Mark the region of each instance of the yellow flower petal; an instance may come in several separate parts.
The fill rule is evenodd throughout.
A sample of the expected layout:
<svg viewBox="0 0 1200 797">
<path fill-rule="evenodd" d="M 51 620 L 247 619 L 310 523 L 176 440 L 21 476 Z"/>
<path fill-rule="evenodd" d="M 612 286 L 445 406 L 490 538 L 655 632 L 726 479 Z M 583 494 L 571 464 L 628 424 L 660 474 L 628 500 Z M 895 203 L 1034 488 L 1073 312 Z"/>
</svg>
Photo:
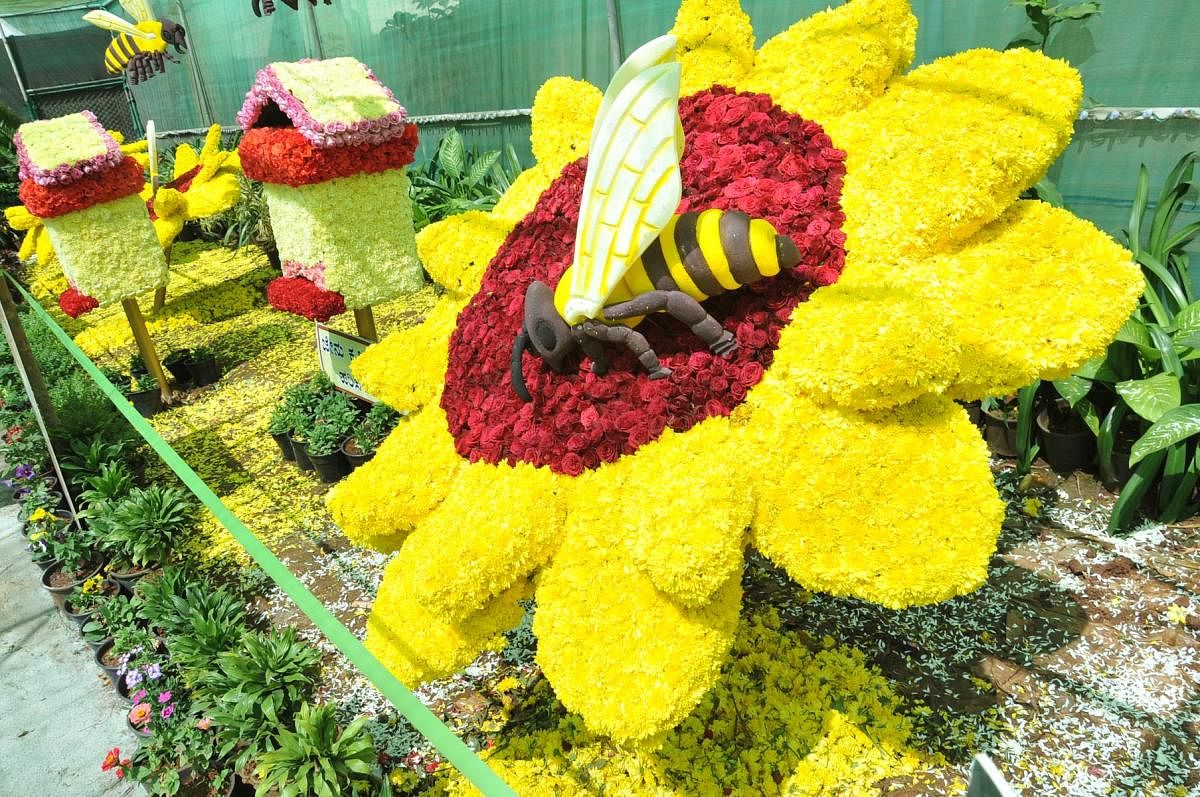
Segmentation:
<svg viewBox="0 0 1200 797">
<path fill-rule="evenodd" d="M 466 300 L 478 291 L 485 269 L 512 229 L 513 224 L 492 214 L 479 211 L 468 211 L 426 226 L 416 236 L 418 254 L 428 274 L 449 292 Z"/>
<path fill-rule="evenodd" d="M 734 86 L 755 65 L 754 34 L 750 19 L 737 0 L 683 0 L 670 33 L 677 37 L 676 57 L 682 68 L 680 95 L 686 96 L 708 88 L 715 84 Z"/>
<path fill-rule="evenodd" d="M 917 23 L 906 0 L 855 0 L 796 23 L 764 44 L 758 53 L 755 68 L 737 88 L 769 94 L 783 109 L 820 122 L 864 107 L 883 92 L 887 82 L 911 63 L 915 50 Z"/>
<path fill-rule="evenodd" d="M 832 120 L 825 126 L 835 145 L 849 153 L 842 202 L 846 217 L 847 273 L 889 262 L 900 256 L 924 254 L 965 239 L 1000 215 L 1026 187 L 1039 180 L 1070 139 L 1082 92 L 1079 74 L 1067 64 L 1025 49 L 1003 52 L 975 50 L 943 58 L 892 82 L 886 94 L 864 110 Z"/>
<path fill-rule="evenodd" d="M 199 164 L 200 158 L 194 149 L 188 144 L 184 143 L 179 145 L 175 151 L 175 158 L 172 176 L 172 179 L 178 178 Z"/>
<path fill-rule="evenodd" d="M 399 576 L 399 561 L 394 559 L 387 567 L 367 625 L 366 647 L 394 674 L 407 685 L 414 686 L 450 674 L 466 665 L 485 649 L 502 647 L 501 633 L 519 624 L 525 610 L 516 601 L 531 596 L 531 583 L 523 579 L 474 615 L 458 623 L 447 623 L 445 618 L 431 611 L 415 596 L 405 590 Z"/>
<path fill-rule="evenodd" d="M 768 383 L 787 385 L 791 392 L 855 408 L 872 409 L 899 406 L 928 393 L 941 393 L 957 368 L 959 351 L 941 305 L 914 291 L 887 287 L 863 287 L 839 284 L 816 291 L 810 300 L 797 306 L 790 324 L 783 329 L 775 360 L 766 377 Z"/>
<path fill-rule="evenodd" d="M 438 406 L 432 406 L 398 425 L 380 447 L 372 460 L 357 469 L 330 494 L 328 505 L 334 520 L 352 542 L 385 551 L 396 550 L 411 530 L 437 507 L 449 491 L 459 468 L 466 463 L 455 451 L 444 414 Z"/>
<path fill-rule="evenodd" d="M 710 605 L 686 610 L 659 592 L 645 575 L 627 565 L 625 548 L 617 541 L 621 532 L 606 527 L 603 516 L 589 510 L 575 513 L 568 521 L 567 539 L 549 567 L 543 570 L 537 582 L 537 607 L 533 625 L 538 641 L 538 661 L 565 707 L 582 715 L 589 728 L 622 741 L 643 741 L 669 730 L 689 713 L 717 679 L 721 663 L 734 637 L 741 597 L 740 578 L 732 578 L 716 592 Z"/>
<path fill-rule="evenodd" d="M 442 296 L 426 318 L 416 326 L 390 333 L 379 343 L 368 347 L 351 365 L 352 374 L 372 395 L 401 412 L 414 412 L 429 404 L 435 404 L 440 393 L 447 365 L 449 338 L 455 327 L 458 314 L 467 301 L 447 294 Z"/>
<path fill-rule="evenodd" d="M 397 558 L 396 577 L 403 581 L 405 592 L 418 598 L 430 610 L 453 622 L 465 618 L 549 559 L 561 538 L 563 508 L 555 492 L 558 477 L 549 470 L 520 463 L 515 468 L 473 462 L 462 467 L 445 500 L 406 539 Z"/>
<path fill-rule="evenodd" d="M 586 155 L 591 137 L 592 127 L 603 93 L 590 83 L 566 77 L 554 77 L 542 84 L 535 96 L 531 118 L 531 143 L 534 156 L 540 164 L 556 166 L 558 171 L 568 163 Z"/>
<path fill-rule="evenodd" d="M 758 482 L 759 507 L 754 526 L 754 544 L 806 588 L 836 595 L 851 595 L 895 608 L 934 602 L 971 591 L 983 583 L 1004 512 L 994 488 L 985 444 L 963 410 L 948 399 L 929 397 L 889 412 L 865 413 L 791 400 L 767 386 L 752 393 L 752 401 L 773 407 L 777 423 L 766 423 L 766 413 L 755 413 L 754 422 L 743 428 L 747 446 L 763 447 L 762 439 L 790 441 L 778 449 L 769 477 Z"/>
</svg>

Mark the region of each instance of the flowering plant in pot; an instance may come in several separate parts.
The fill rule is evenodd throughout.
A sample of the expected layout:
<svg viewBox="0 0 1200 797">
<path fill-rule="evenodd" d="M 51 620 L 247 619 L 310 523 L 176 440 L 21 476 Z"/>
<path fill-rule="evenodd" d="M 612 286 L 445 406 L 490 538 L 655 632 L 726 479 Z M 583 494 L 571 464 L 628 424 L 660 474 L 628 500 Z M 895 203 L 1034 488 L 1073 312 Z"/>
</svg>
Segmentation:
<svg viewBox="0 0 1200 797">
<path fill-rule="evenodd" d="M 96 612 L 99 605 L 103 599 L 115 596 L 120 590 L 119 584 L 98 573 L 84 581 L 78 589 L 68 594 L 64 603 L 64 612 L 67 617 L 81 626 Z"/>
<path fill-rule="evenodd" d="M 295 716 L 294 729 L 283 729 L 277 734 L 275 748 L 261 757 L 258 770 L 262 778 L 255 795 L 263 795 L 273 788 L 283 797 L 295 795 L 355 795 L 372 793 L 380 784 L 373 776 L 377 756 L 372 738 L 365 728 L 366 718 L 358 717 L 343 729 L 339 729 L 335 716 L 335 704 L 329 703 L 315 707 L 305 702 Z"/>
<path fill-rule="evenodd" d="M 89 529 L 73 527 L 65 524 L 62 527 L 33 542 L 45 542 L 54 561 L 43 572 L 42 583 L 59 609 L 63 609 L 67 596 L 76 588 L 81 586 L 85 580 L 99 572 L 104 563 L 102 556 L 96 552 L 95 540 Z"/>
<path fill-rule="evenodd" d="M 120 762 L 128 776 L 142 784 L 148 794 L 154 797 L 171 797 L 175 795 L 190 797 L 218 797 L 231 794 L 235 784 L 235 778 L 231 769 L 221 764 L 216 749 L 216 735 L 211 721 L 194 710 L 187 698 L 176 689 L 165 690 L 151 689 L 134 693 L 139 699 L 130 713 L 130 724 L 134 724 L 134 717 L 148 733 L 131 757 Z"/>
<path fill-rule="evenodd" d="M 351 433 L 342 446 L 342 451 L 353 470 L 371 459 L 378 448 L 391 432 L 400 420 L 400 414 L 386 404 L 380 403 L 371 407 L 364 417 L 353 426 Z"/>
<path fill-rule="evenodd" d="M 158 651 L 158 641 L 151 633 L 134 624 L 112 629 L 112 637 L 97 648 L 95 656 L 96 663 L 108 676 L 114 685 L 132 668 L 140 671 L 152 664 L 156 664 L 161 668 L 163 660 Z"/>
<path fill-rule="evenodd" d="M 332 483 L 349 474 L 349 466 L 341 451 L 342 444 L 358 418 L 353 404 L 345 394 L 334 393 L 323 398 L 316 408 L 313 423 L 308 436 L 307 453 L 322 482 Z"/>
<path fill-rule="evenodd" d="M 31 520 L 32 516 L 40 510 L 44 513 L 52 513 L 56 511 L 62 499 L 62 493 L 50 487 L 48 483 L 43 480 L 37 480 L 28 483 L 22 495 L 18 497 L 21 502 L 21 508 L 19 512 L 19 519 L 30 523 L 29 532 L 33 531 Z"/>
<path fill-rule="evenodd" d="M 84 639 L 94 650 L 98 650 L 111 640 L 123 629 L 134 629 L 138 624 L 130 599 L 123 594 L 118 594 L 102 598 L 98 602 L 95 610 L 84 622 L 81 627 L 81 634 Z"/>
<path fill-rule="evenodd" d="M 115 555 L 113 577 L 129 586 L 144 574 L 164 562 L 177 541 L 193 522 L 195 504 L 182 489 L 155 484 L 145 488 L 132 488 L 125 498 L 116 503 L 101 505 L 92 517 L 92 525 Z"/>
</svg>

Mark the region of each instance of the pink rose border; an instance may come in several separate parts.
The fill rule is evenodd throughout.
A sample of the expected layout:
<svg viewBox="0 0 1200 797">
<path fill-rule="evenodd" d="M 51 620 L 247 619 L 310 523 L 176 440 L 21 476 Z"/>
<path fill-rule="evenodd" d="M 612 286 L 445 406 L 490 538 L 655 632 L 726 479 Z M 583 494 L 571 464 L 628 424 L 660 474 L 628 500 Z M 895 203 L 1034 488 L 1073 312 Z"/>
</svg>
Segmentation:
<svg viewBox="0 0 1200 797">
<path fill-rule="evenodd" d="M 69 163 L 61 164 L 51 168 L 45 168 L 33 163 L 24 144 L 20 128 L 14 135 L 13 142 L 18 154 L 19 176 L 21 180 L 32 179 L 34 183 L 45 187 L 69 185 L 91 174 L 100 174 L 120 165 L 124 156 L 118 143 L 105 129 L 93 112 L 87 110 L 80 112 L 106 143 L 106 152 L 96 156 Z"/>
</svg>

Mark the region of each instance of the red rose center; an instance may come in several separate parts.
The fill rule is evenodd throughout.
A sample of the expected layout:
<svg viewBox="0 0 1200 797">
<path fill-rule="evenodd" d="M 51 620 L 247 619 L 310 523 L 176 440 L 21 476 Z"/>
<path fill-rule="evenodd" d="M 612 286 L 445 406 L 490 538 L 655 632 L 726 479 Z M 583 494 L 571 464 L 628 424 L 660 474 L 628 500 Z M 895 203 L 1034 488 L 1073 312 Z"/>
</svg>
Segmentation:
<svg viewBox="0 0 1200 797">
<path fill-rule="evenodd" d="M 555 374 L 532 352 L 525 353 L 523 371 L 533 403 L 524 403 L 514 392 L 508 369 L 514 340 L 521 327 L 525 289 L 536 279 L 554 286 L 571 263 L 586 161 L 569 165 L 507 239 L 487 269 L 480 290 L 461 314 L 451 341 L 442 403 L 459 454 L 475 462 L 523 461 L 573 475 L 633 452 L 669 428 L 683 432 L 708 416 L 728 414 L 763 377 L 794 307 L 819 286 L 832 284 L 840 274 L 845 258 L 840 202 L 845 158 L 818 124 L 780 110 L 767 95 L 741 94 L 715 87 L 682 100 L 679 109 L 687 140 L 681 166 L 684 193 L 679 212 L 716 208 L 739 211 L 771 221 L 780 234 L 791 237 L 803 257 L 794 270 L 706 301 L 705 309 L 737 337 L 739 346 L 731 360 L 713 354 L 689 329 L 664 313 L 649 317 L 637 327 L 673 374 L 668 378 L 654 381 L 626 349 L 609 346 L 609 372 L 597 377 L 585 356 L 565 374 Z"/>
</svg>

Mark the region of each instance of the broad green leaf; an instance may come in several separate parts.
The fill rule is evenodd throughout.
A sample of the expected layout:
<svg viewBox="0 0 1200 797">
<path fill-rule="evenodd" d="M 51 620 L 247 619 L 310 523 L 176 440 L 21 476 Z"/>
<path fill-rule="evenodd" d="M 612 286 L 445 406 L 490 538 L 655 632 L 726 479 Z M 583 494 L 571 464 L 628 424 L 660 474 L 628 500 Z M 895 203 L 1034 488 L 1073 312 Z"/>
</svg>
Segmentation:
<svg viewBox="0 0 1200 797">
<path fill-rule="evenodd" d="M 1134 317 L 1129 317 L 1123 324 L 1115 336 L 1115 340 L 1126 342 L 1142 347 L 1153 347 L 1145 323 L 1139 319 Z"/>
<path fill-rule="evenodd" d="M 1191 348 L 1194 349 L 1200 348 L 1200 331 L 1188 334 L 1182 337 L 1174 336 L 1174 342 L 1177 347 Z M 1192 359 L 1190 357 L 1181 359 Z"/>
<path fill-rule="evenodd" d="M 471 166 L 466 177 L 466 184 L 472 187 L 479 183 L 492 169 L 494 165 L 498 162 L 500 155 L 500 151 L 489 151 L 479 156 Z"/>
<path fill-rule="evenodd" d="M 456 130 L 452 130 L 442 139 L 438 161 L 438 165 L 441 170 L 453 178 L 457 179 L 462 177 L 465 163 L 465 146 L 461 136 Z"/>
<path fill-rule="evenodd" d="M 1170 410 L 1151 426 L 1133 446 L 1130 459 L 1131 466 L 1137 464 L 1150 455 L 1162 451 L 1172 445 L 1200 433 L 1200 404 L 1189 404 Z"/>
<path fill-rule="evenodd" d="M 1034 191 L 1038 198 L 1054 207 L 1059 208 L 1064 207 L 1064 200 L 1061 193 L 1054 182 L 1048 178 L 1044 178 L 1034 186 Z"/>
<path fill-rule="evenodd" d="M 1109 523 L 1109 533 L 1124 531 L 1128 526 L 1147 492 L 1153 484 L 1167 454 L 1161 450 L 1150 454 L 1146 460 L 1138 464 L 1119 496 Z"/>
<path fill-rule="evenodd" d="M 1094 381 L 1106 383 L 1114 383 L 1121 380 L 1120 376 L 1108 361 L 1107 355 L 1088 360 L 1075 372 L 1075 376 Z"/>
<path fill-rule="evenodd" d="M 1058 7 L 1053 10 L 1054 16 L 1060 19 L 1083 19 L 1101 12 L 1101 8 L 1100 3 L 1093 1 L 1089 2 L 1084 2 L 1065 7 Z"/>
<path fill-rule="evenodd" d="M 1183 369 L 1182 364 L 1174 348 L 1174 343 L 1168 334 L 1158 325 L 1149 325 L 1147 328 L 1154 344 L 1162 358 L 1162 363 L 1165 370 L 1181 378 L 1183 377 Z"/>
<path fill-rule="evenodd" d="M 1091 382 L 1080 376 L 1073 375 L 1061 380 L 1057 380 L 1052 383 L 1059 394 L 1068 402 L 1071 407 L 1075 407 L 1088 393 L 1091 388 Z"/>
<path fill-rule="evenodd" d="M 1179 378 L 1169 373 L 1161 373 L 1147 379 L 1120 382 L 1116 386 L 1117 393 L 1123 398 L 1131 409 L 1140 416 L 1152 422 L 1158 421 L 1166 412 L 1181 405 L 1181 389 Z"/>
<path fill-rule="evenodd" d="M 1178 312 L 1175 318 L 1175 330 L 1174 335 L 1177 339 L 1182 336 L 1186 336 L 1200 332 L 1200 302 L 1195 302 L 1188 305 Z"/>
<path fill-rule="evenodd" d="M 1075 407 L 1077 412 L 1094 435 L 1099 436 L 1101 429 L 1100 420 L 1096 408 L 1089 399 L 1082 399 Z"/>
</svg>

